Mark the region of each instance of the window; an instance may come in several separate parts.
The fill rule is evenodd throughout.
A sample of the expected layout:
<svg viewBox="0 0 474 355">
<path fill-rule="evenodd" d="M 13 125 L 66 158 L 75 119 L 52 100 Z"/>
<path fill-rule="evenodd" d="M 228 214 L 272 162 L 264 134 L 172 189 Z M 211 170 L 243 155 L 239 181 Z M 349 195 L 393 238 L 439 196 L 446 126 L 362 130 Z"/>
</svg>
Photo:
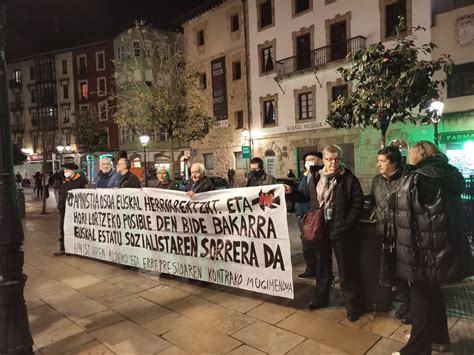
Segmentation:
<svg viewBox="0 0 474 355">
<path fill-rule="evenodd" d="M 62 84 L 63 94 L 63 99 L 69 99 L 69 84 L 64 84 L 63 86 Z"/>
<path fill-rule="evenodd" d="M 272 1 L 270 0 L 264 0 L 260 5 L 260 27 L 262 28 L 270 25 L 273 23 L 272 10 Z"/>
<path fill-rule="evenodd" d="M 123 60 L 124 56 L 123 55 L 124 51 L 123 50 L 123 46 L 121 45 L 117 47 L 117 57 L 119 60 Z"/>
<path fill-rule="evenodd" d="M 333 103 L 339 96 L 347 96 L 348 94 L 348 85 L 346 84 L 342 84 L 344 85 L 340 85 L 334 86 L 332 88 L 332 99 Z"/>
<path fill-rule="evenodd" d="M 299 119 L 306 119 L 313 118 L 313 100 L 312 93 L 308 92 L 306 93 L 299 94 Z"/>
<path fill-rule="evenodd" d="M 68 73 L 68 65 L 67 60 L 62 60 L 62 74 L 65 75 Z"/>
<path fill-rule="evenodd" d="M 310 8 L 310 4 L 309 1 L 311 0 L 294 0 L 295 2 L 295 13 L 299 13 L 309 9 Z"/>
<path fill-rule="evenodd" d="M 69 123 L 70 121 L 70 109 L 67 107 L 63 109 L 63 122 L 65 123 Z"/>
<path fill-rule="evenodd" d="M 31 103 L 36 103 L 37 101 L 37 91 L 36 89 L 32 89 L 31 92 Z"/>
<path fill-rule="evenodd" d="M 97 78 L 97 95 L 100 96 L 104 96 L 107 94 L 107 90 L 106 79 L 105 77 L 99 77 L 101 78 Z"/>
<path fill-rule="evenodd" d="M 399 21 L 398 17 L 400 16 L 406 18 L 406 7 L 405 0 L 399 0 L 401 1 L 387 5 L 385 9 L 385 37 L 391 37 L 396 36 L 396 26 L 398 25 Z"/>
<path fill-rule="evenodd" d="M 32 126 L 36 127 L 38 124 L 38 114 L 37 112 L 33 112 L 32 117 L 32 118 L 31 122 Z"/>
<path fill-rule="evenodd" d="M 126 129 L 120 129 L 120 143 L 122 143 L 122 144 L 127 142 L 128 138 L 128 130 Z"/>
<path fill-rule="evenodd" d="M 139 57 L 141 54 L 141 50 L 139 41 L 133 41 L 133 52 L 135 57 Z"/>
<path fill-rule="evenodd" d="M 88 98 L 88 85 L 87 81 L 80 81 L 79 84 L 79 99 L 81 99 L 83 100 Z"/>
<path fill-rule="evenodd" d="M 21 80 L 21 76 L 20 71 L 19 69 L 15 69 L 13 72 L 13 78 L 15 82 L 19 83 Z"/>
<path fill-rule="evenodd" d="M 199 30 L 197 33 L 197 45 L 199 46 L 203 46 L 205 43 L 204 30 Z"/>
<path fill-rule="evenodd" d="M 266 47 L 261 50 L 262 65 L 261 72 L 263 73 L 270 72 L 274 70 L 273 58 L 272 51 L 272 47 Z"/>
<path fill-rule="evenodd" d="M 30 80 L 33 80 L 31 81 L 35 80 L 35 68 L 34 66 L 30 66 L 29 70 Z"/>
<path fill-rule="evenodd" d="M 96 70 L 98 71 L 105 70 L 105 52 L 103 51 L 99 52 L 96 52 Z"/>
<path fill-rule="evenodd" d="M 87 73 L 87 57 L 84 55 L 80 55 L 82 56 L 78 56 L 78 74 L 83 75 Z"/>
<path fill-rule="evenodd" d="M 235 164 L 235 168 L 238 169 L 245 169 L 247 168 L 247 164 L 246 159 L 243 159 L 242 152 L 234 152 Z"/>
<path fill-rule="evenodd" d="M 311 40 L 310 33 L 307 33 L 296 37 L 297 64 L 296 62 L 297 70 L 305 69 L 312 66 L 311 54 Z"/>
<path fill-rule="evenodd" d="M 264 126 L 268 125 L 272 125 L 276 123 L 276 118 L 275 101 L 273 100 L 265 100 L 267 101 L 263 101 L 263 113 L 264 115 L 263 120 Z"/>
<path fill-rule="evenodd" d="M 108 119 L 108 108 L 107 101 L 103 101 L 98 103 L 99 120 L 102 121 L 107 121 Z"/>
<path fill-rule="evenodd" d="M 205 89 L 207 88 L 207 80 L 206 73 L 200 73 L 199 80 L 200 88 L 204 90 Z"/>
<path fill-rule="evenodd" d="M 204 154 L 203 155 L 204 161 L 204 165 L 207 170 L 211 170 L 214 169 L 214 154 L 212 153 L 206 153 Z"/>
<path fill-rule="evenodd" d="M 241 62 L 239 61 L 232 63 L 232 72 L 233 80 L 237 80 L 241 79 Z"/>
<path fill-rule="evenodd" d="M 231 32 L 235 32 L 239 30 L 240 26 L 239 19 L 239 15 L 237 14 L 233 14 L 230 19 L 231 25 Z"/>
<path fill-rule="evenodd" d="M 65 135 L 65 140 L 66 145 L 70 145 L 69 146 L 71 145 L 71 134 L 70 132 L 66 132 Z"/>
<path fill-rule="evenodd" d="M 464 96 L 470 95 L 474 95 L 474 62 L 464 63 L 466 64 L 454 65 L 452 73 L 448 76 L 447 83 L 447 96 L 448 98 Z"/>
<path fill-rule="evenodd" d="M 235 114 L 236 125 L 236 129 L 242 129 L 244 125 L 243 115 L 243 111 L 236 111 Z"/>
</svg>

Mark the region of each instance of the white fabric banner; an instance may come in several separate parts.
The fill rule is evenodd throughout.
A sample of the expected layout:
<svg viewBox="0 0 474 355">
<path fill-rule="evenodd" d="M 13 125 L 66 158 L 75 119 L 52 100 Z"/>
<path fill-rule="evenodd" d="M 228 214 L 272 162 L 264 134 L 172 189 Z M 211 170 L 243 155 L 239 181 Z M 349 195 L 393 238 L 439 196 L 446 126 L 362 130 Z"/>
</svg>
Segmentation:
<svg viewBox="0 0 474 355">
<path fill-rule="evenodd" d="M 253 291 L 293 299 L 293 287 L 291 257 L 284 189 L 282 185 L 270 185 L 260 187 L 240 188 L 199 193 L 191 197 L 182 192 L 152 188 L 132 189 L 81 189 L 70 191 L 67 200 L 64 229 L 66 252 L 116 263 Z"/>
</svg>

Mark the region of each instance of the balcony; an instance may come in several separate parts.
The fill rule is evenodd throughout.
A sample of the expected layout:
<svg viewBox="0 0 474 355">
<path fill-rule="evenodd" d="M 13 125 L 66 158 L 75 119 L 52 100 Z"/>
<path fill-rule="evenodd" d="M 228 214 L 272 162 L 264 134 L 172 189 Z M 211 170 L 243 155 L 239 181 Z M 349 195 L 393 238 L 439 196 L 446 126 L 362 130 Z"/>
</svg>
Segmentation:
<svg viewBox="0 0 474 355">
<path fill-rule="evenodd" d="M 319 48 L 287 58 L 276 61 L 276 77 L 279 79 L 292 75 L 293 73 L 300 72 L 310 69 L 314 69 L 325 66 L 325 65 L 345 59 L 347 56 L 351 56 L 358 51 L 366 49 L 366 38 L 362 36 L 357 36 L 344 41 L 331 44 L 331 45 Z"/>
<path fill-rule="evenodd" d="M 21 89 L 22 85 L 22 84 L 21 80 L 12 79 L 10 80 L 9 81 L 9 87 L 12 91 L 16 89 Z"/>
<path fill-rule="evenodd" d="M 19 122 L 20 123 L 12 124 L 11 127 L 11 132 L 14 133 L 20 133 L 24 132 L 25 128 L 23 123 Z"/>
<path fill-rule="evenodd" d="M 13 111 L 22 111 L 23 109 L 23 102 L 21 101 L 12 101 L 14 102 L 10 102 L 10 110 Z"/>
</svg>

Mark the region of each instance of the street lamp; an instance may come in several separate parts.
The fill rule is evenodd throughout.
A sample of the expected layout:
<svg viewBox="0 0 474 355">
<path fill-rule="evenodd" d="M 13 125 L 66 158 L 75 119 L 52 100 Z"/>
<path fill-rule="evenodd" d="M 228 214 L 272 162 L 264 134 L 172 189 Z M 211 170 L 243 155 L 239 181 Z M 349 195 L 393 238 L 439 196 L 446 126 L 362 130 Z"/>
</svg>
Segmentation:
<svg viewBox="0 0 474 355">
<path fill-rule="evenodd" d="M 146 148 L 146 147 L 149 142 L 150 138 L 148 135 L 141 135 L 139 138 L 141 143 L 143 147 L 144 155 L 144 171 L 145 187 L 148 187 L 147 170 Z"/>
<path fill-rule="evenodd" d="M 62 166 L 62 154 L 65 148 L 62 144 L 59 144 L 56 148 L 57 151 L 59 155 L 60 163 L 60 169 Z"/>
<path fill-rule="evenodd" d="M 0 207 L 0 335 L 0 354 L 32 354 L 32 340 L 24 297 L 24 289 L 27 277 L 23 272 L 24 254 L 21 249 L 24 236 L 19 211 L 19 206 L 14 181 L 10 127 L 10 122 L 5 57 L 6 0 L 0 0 Z"/>
<path fill-rule="evenodd" d="M 429 107 L 429 112 L 430 110 L 433 114 L 430 118 L 434 125 L 434 141 L 436 146 L 439 146 L 439 142 L 438 123 L 440 122 L 442 115 L 444 107 L 444 103 L 436 100 L 437 101 L 432 101 Z"/>
</svg>

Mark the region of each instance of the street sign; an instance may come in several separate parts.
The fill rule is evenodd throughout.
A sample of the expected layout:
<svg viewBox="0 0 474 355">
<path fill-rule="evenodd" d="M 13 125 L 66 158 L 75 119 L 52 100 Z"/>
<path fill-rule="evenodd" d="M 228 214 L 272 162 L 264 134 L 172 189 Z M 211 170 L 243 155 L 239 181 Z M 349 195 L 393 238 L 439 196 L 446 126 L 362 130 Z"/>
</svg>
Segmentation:
<svg viewBox="0 0 474 355">
<path fill-rule="evenodd" d="M 242 158 L 245 159 L 250 159 L 251 157 L 251 147 L 249 146 L 242 146 Z"/>
</svg>

